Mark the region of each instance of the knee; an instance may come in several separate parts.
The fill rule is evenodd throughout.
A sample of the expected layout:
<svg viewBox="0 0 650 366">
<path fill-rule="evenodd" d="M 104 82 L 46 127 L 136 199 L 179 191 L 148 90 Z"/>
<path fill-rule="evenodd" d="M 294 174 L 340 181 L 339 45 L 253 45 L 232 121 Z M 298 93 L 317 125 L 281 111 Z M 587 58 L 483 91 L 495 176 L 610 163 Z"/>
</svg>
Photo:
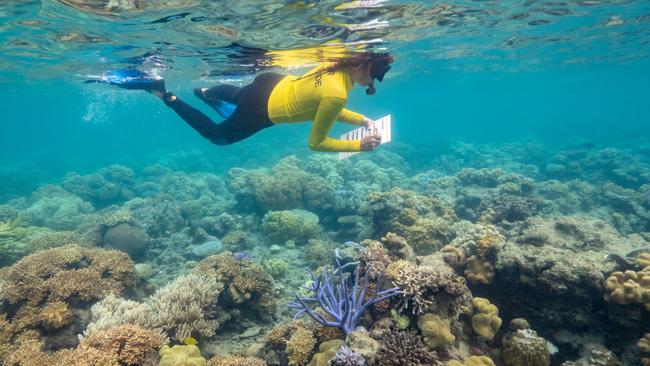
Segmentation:
<svg viewBox="0 0 650 366">
<path fill-rule="evenodd" d="M 224 138 L 208 138 L 208 139 L 212 144 L 222 146 L 232 144 Z"/>
</svg>

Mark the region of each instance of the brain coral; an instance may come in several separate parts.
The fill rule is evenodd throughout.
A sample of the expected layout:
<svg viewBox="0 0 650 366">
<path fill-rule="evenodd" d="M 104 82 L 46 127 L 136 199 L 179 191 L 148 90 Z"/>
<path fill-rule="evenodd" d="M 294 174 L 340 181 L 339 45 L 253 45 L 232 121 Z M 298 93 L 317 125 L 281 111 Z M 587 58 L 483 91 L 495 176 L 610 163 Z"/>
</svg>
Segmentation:
<svg viewBox="0 0 650 366">
<path fill-rule="evenodd" d="M 644 304 L 645 308 L 650 311 L 650 271 L 641 271 L 637 272 L 628 270 L 624 272 L 614 272 L 606 279 L 605 284 L 606 292 L 604 297 L 606 301 L 613 302 L 620 304 L 624 304 L 637 303 Z"/>
<path fill-rule="evenodd" d="M 472 327 L 476 334 L 487 340 L 493 339 L 502 324 L 502 320 L 498 316 L 498 308 L 486 299 L 475 297 L 472 302 L 475 312 L 472 318 Z"/>
<path fill-rule="evenodd" d="M 508 333 L 503 340 L 502 356 L 504 363 L 508 366 L 550 366 L 550 355 L 546 340 L 538 336 L 535 331 L 528 329 L 522 329 Z"/>
<path fill-rule="evenodd" d="M 250 357 L 230 356 L 222 357 L 216 356 L 208 361 L 207 366 L 267 366 L 267 363 L 261 359 L 256 357 Z"/>
</svg>

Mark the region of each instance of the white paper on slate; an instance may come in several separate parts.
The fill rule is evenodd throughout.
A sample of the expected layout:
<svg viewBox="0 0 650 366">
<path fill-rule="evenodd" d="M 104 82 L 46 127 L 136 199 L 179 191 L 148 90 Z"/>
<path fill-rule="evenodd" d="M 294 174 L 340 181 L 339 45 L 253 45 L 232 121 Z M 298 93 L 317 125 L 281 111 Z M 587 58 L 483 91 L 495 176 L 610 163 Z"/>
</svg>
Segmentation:
<svg viewBox="0 0 650 366">
<path fill-rule="evenodd" d="M 374 121 L 375 130 L 377 130 L 382 136 L 380 145 L 387 143 L 391 141 L 391 132 L 392 124 L 391 115 L 388 115 Z M 364 137 L 372 133 L 373 131 L 365 127 L 361 127 L 345 134 L 341 136 L 341 140 L 360 140 Z M 339 152 L 339 160 L 342 160 L 354 155 L 358 154 L 360 152 Z"/>
</svg>

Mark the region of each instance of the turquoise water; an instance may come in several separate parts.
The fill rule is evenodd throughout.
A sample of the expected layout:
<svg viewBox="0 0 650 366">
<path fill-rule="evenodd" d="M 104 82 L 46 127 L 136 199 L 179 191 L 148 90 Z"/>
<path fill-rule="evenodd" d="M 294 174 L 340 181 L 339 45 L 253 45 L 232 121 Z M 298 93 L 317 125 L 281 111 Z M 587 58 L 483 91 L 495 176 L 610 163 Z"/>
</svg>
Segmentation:
<svg viewBox="0 0 650 366">
<path fill-rule="evenodd" d="M 66 364 L 55 351 L 78 347 L 77 333 L 90 336 L 102 317 L 88 310 L 112 293 L 148 305 L 155 290 L 195 294 L 196 298 L 169 297 L 172 304 L 191 303 L 200 309 L 198 317 L 208 323 L 147 326 L 114 314 L 118 326 L 127 322 L 168 337 L 149 346 L 155 360 L 119 361 L 119 365 L 156 365 L 161 344 L 181 345 L 185 335 L 197 338 L 202 356 L 257 356 L 269 365 L 318 365 L 318 344 L 344 336 L 310 325 L 284 329 L 283 342 L 309 331 L 314 343 L 300 357 L 264 336 L 274 328 L 289 321 L 293 313 L 286 305 L 309 278 L 304 269 L 333 265 L 335 252 L 367 269 L 384 264 L 390 283 L 403 291 L 380 308 L 371 308 L 361 322 L 376 345 L 375 354 L 363 353 L 351 337 L 344 341 L 366 361 L 349 365 L 439 365 L 480 355 L 490 356 L 497 365 L 592 365 L 594 356 L 627 366 L 650 362 L 650 350 L 637 343 L 644 335 L 650 344 L 650 290 L 643 280 L 624 278 L 645 292 L 620 300 L 609 287 L 617 273 L 628 270 L 650 278 L 650 269 L 641 254 L 650 250 L 650 1 L 454 1 L 450 2 L 366 1 L 44 0 L 0 3 L 0 94 L 3 132 L 0 136 L 0 310 L 9 323 L 0 322 L 0 365 L 39 365 L 37 357 L 54 357 L 44 364 Z M 310 123 L 276 125 L 232 146 L 212 146 L 151 94 L 83 81 L 117 68 L 136 67 L 164 76 L 168 89 L 219 122 L 217 114 L 194 96 L 191 89 L 221 83 L 244 85 L 264 71 L 298 75 L 321 62 L 341 57 L 341 50 L 391 52 L 396 61 L 373 97 L 357 86 L 348 97 L 347 108 L 372 118 L 393 115 L 393 142 L 338 163 L 334 154 L 312 152 L 308 147 Z M 56 266 L 63 244 L 77 244 L 84 248 L 119 249 L 131 256 L 118 291 L 103 282 L 84 299 L 84 291 L 54 296 L 60 288 L 80 286 L 88 272 L 56 284 L 43 299 L 35 289 L 20 298 L 14 288 L 34 284 L 24 271 L 45 283 L 55 276 L 36 270 Z M 455 340 L 430 349 L 432 355 L 404 354 L 401 363 L 391 361 L 391 354 L 406 349 L 381 332 L 388 321 L 398 338 L 396 311 L 408 318 L 409 341 L 424 349 L 430 338 L 418 323 L 419 296 L 431 305 L 422 309 L 449 322 Z M 560 350 L 539 361 L 515 364 L 505 350 L 521 335 L 507 325 L 513 318 L 527 318 L 536 341 L 552 343 Z M 470 301 L 480 295 L 498 306 L 503 324 L 492 338 L 481 335 L 471 323 L 480 306 Z M 203 267 L 227 268 L 232 264 L 261 287 L 246 293 L 231 277 L 212 277 Z M 17 361 L 22 338 L 38 331 L 39 356 Z M 55 326 L 43 310 L 56 301 L 64 302 L 72 314 Z M 377 243 L 395 266 L 411 264 L 392 277 L 386 263 L 363 252 Z M 85 270 L 94 259 L 87 253 L 51 272 Z M 494 279 L 477 282 L 471 258 L 484 264 Z M 448 289 L 445 280 L 467 283 L 460 295 Z M 453 247 L 468 259 L 451 260 L 442 247 Z M 337 123 L 329 134 L 336 137 L 352 128 Z M 413 275 L 420 283 L 413 295 L 405 281 Z M 387 239 L 389 231 L 405 238 L 406 246 Z M 245 365 L 214 359 L 210 365 Z"/>
</svg>

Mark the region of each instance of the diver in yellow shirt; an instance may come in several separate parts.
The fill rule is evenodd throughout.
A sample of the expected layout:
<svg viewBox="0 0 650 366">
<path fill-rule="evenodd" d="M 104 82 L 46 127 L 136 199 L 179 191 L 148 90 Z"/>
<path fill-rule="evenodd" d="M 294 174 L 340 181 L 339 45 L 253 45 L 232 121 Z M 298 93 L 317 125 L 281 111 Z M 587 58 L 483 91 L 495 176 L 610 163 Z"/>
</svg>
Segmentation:
<svg viewBox="0 0 650 366">
<path fill-rule="evenodd" d="M 217 110 L 224 101 L 237 106 L 233 113 L 221 123 L 216 123 L 200 111 L 187 104 L 165 89 L 164 80 L 159 79 L 143 87 L 117 85 L 131 89 L 143 89 L 159 97 L 194 129 L 211 142 L 218 145 L 228 145 L 242 140 L 265 128 L 282 123 L 291 123 L 313 121 L 308 144 L 311 150 L 336 152 L 373 150 L 381 143 L 380 134 L 372 134 L 360 140 L 338 140 L 327 136 L 334 122 L 339 121 L 360 126 L 372 127 L 372 120 L 345 108 L 349 91 L 353 88 L 354 83 L 367 87 L 366 92 L 369 96 L 375 93 L 374 80 L 382 81 L 394 58 L 385 53 L 379 54 L 366 52 L 317 67 L 302 76 L 285 75 L 274 73 L 263 73 L 257 76 L 251 84 L 241 87 L 225 84 L 209 88 L 198 88 L 194 90 L 195 95 Z"/>
</svg>

